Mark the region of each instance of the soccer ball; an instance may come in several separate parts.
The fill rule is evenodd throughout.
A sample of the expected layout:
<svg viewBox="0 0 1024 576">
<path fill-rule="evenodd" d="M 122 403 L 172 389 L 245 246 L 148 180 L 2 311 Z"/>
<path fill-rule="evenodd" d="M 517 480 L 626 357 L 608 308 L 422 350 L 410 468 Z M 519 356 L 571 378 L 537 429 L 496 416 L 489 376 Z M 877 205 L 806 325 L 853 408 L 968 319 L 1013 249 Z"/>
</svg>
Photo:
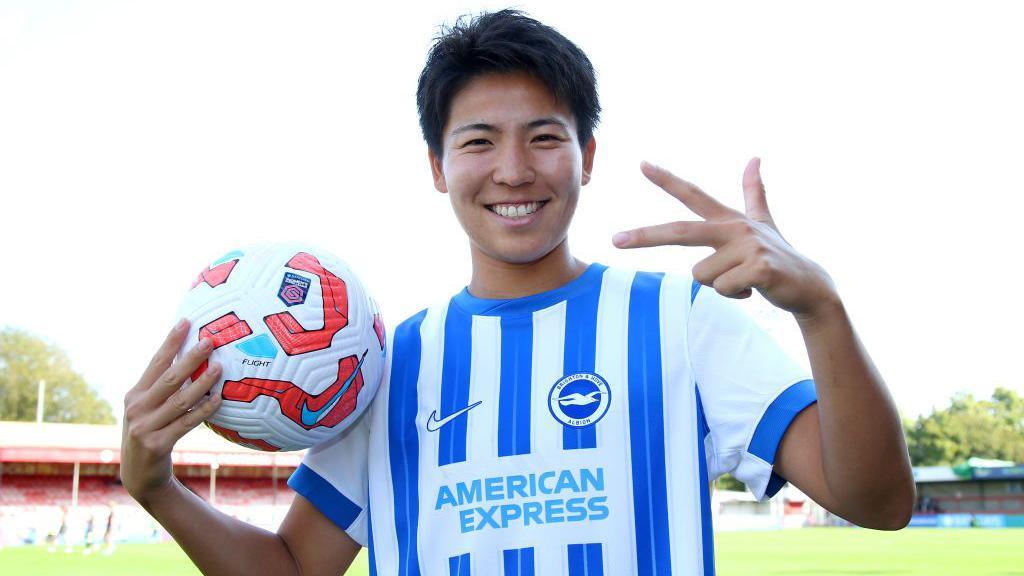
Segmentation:
<svg viewBox="0 0 1024 576">
<path fill-rule="evenodd" d="M 190 332 L 179 354 L 179 358 L 202 338 L 211 338 L 215 347 L 209 359 L 223 365 L 222 376 L 210 391 L 223 397 L 221 406 L 205 423 L 209 428 L 232 442 L 262 451 L 287 451 L 305 449 L 337 435 L 358 418 L 375 394 L 382 378 L 386 336 L 377 306 L 345 262 L 329 254 L 300 244 L 278 244 L 251 247 L 227 253 L 200 272 L 182 302 L 178 316 L 190 319 Z M 197 380 L 209 365 L 205 361 L 191 376 L 190 381 Z"/>
</svg>

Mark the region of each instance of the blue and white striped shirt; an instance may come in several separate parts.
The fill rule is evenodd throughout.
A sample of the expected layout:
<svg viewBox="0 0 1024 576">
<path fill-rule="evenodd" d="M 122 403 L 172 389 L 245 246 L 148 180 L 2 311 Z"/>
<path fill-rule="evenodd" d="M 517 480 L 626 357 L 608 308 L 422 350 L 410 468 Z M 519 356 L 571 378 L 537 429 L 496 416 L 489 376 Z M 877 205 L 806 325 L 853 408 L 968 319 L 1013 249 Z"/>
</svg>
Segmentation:
<svg viewBox="0 0 1024 576">
<path fill-rule="evenodd" d="M 578 278 L 553 291 L 511 300 L 486 300 L 464 292 L 405 321 L 393 333 L 385 378 L 366 414 L 338 438 L 311 449 L 288 483 L 357 541 L 370 547 L 371 573 L 385 575 L 714 575 L 709 480 L 730 471 L 761 498 L 773 495 L 785 482 L 771 472 L 776 450 L 792 418 L 816 399 L 808 374 L 730 301 L 682 276 L 625 271 L 593 264 Z"/>
</svg>

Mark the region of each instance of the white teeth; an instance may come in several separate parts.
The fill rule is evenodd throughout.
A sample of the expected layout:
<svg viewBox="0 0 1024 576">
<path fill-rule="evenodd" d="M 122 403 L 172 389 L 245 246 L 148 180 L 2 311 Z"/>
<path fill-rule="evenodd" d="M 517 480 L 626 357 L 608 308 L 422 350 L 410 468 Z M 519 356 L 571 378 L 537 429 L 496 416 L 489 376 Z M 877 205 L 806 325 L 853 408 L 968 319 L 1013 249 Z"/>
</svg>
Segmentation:
<svg viewBox="0 0 1024 576">
<path fill-rule="evenodd" d="M 530 202 L 518 204 L 500 204 L 492 205 L 491 210 L 502 216 L 510 218 L 519 218 L 536 212 L 542 204 L 541 202 Z"/>
</svg>

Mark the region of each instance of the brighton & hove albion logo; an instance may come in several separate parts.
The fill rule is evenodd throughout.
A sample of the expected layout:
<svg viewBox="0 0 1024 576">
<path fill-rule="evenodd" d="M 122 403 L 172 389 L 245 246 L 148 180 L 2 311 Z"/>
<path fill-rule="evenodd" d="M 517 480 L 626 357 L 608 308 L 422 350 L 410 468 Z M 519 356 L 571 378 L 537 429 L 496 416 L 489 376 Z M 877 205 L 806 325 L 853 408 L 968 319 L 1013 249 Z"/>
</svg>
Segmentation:
<svg viewBox="0 0 1024 576">
<path fill-rule="evenodd" d="M 563 377 L 554 384 L 549 393 L 549 409 L 554 418 L 566 426 L 575 427 L 584 427 L 596 423 L 605 415 L 610 404 L 610 390 L 606 381 L 599 375 L 587 372 L 579 372 Z"/>
<path fill-rule="evenodd" d="M 279 299 L 288 307 L 304 303 L 311 283 L 309 279 L 299 275 L 290 272 L 286 272 L 281 284 L 278 295 Z"/>
</svg>

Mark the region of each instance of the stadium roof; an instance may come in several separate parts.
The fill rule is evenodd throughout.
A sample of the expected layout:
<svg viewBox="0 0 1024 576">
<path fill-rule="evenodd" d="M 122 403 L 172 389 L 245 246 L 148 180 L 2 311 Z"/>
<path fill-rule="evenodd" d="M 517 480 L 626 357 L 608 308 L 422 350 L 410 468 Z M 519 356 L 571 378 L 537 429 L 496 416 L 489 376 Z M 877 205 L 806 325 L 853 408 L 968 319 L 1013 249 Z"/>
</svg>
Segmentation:
<svg viewBox="0 0 1024 576">
<path fill-rule="evenodd" d="M 121 425 L 70 424 L 0 421 L 0 462 L 120 463 Z M 305 451 L 280 453 L 261 452 L 233 444 L 204 427 L 197 427 L 184 436 L 176 445 L 172 455 L 173 463 L 183 465 L 266 466 L 297 467 Z"/>
<path fill-rule="evenodd" d="M 957 467 L 943 466 L 935 466 L 913 467 L 914 482 L 921 484 L 926 483 L 949 482 L 965 482 L 975 480 L 1013 480 L 1024 479 L 1024 463 L 1015 465 L 990 467 L 972 467 L 965 465 Z"/>
</svg>

